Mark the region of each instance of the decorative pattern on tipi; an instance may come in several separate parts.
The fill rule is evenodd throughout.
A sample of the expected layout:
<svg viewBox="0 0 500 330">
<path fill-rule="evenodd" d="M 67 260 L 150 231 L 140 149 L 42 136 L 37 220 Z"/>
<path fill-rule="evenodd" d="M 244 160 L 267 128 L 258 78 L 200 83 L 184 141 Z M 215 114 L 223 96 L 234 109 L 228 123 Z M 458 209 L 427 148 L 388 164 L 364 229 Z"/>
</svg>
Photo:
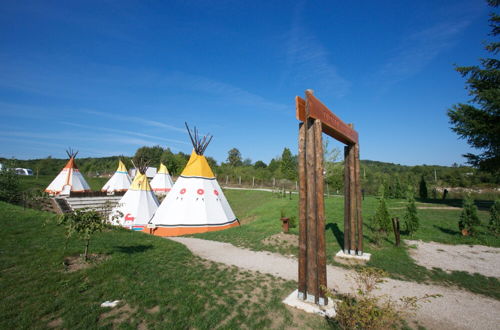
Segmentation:
<svg viewBox="0 0 500 330">
<path fill-rule="evenodd" d="M 139 231 L 144 230 L 145 226 L 152 218 L 155 212 L 158 208 L 159 202 L 156 196 L 151 189 L 148 179 L 145 173 L 147 166 L 140 165 L 136 173 L 136 175 L 132 183 L 127 191 L 120 200 L 117 207 L 113 209 L 110 216 L 110 220 L 113 224 L 122 226 L 130 229 Z"/>
<path fill-rule="evenodd" d="M 102 188 L 101 191 L 108 192 L 108 193 L 113 192 L 120 192 L 127 191 L 131 184 L 131 180 L 126 168 L 123 162 L 119 159 L 119 164 L 117 170 L 113 175 L 106 183 Z"/>
<path fill-rule="evenodd" d="M 86 192 L 90 191 L 90 187 L 77 167 L 75 162 L 75 158 L 79 151 L 74 151 L 70 149 L 66 151 L 69 158 L 69 160 L 65 166 L 61 171 L 44 191 L 52 195 L 57 195 L 61 194 L 69 195 L 70 192 Z"/>
<path fill-rule="evenodd" d="M 154 177 L 150 183 L 152 189 L 155 193 L 160 194 L 164 194 L 168 193 L 171 189 L 173 185 L 173 182 L 171 177 L 166 166 L 162 163 L 161 162 L 159 170 Z"/>
<path fill-rule="evenodd" d="M 173 236 L 222 230 L 239 225 L 239 221 L 234 214 L 207 161 L 203 154 L 211 139 L 206 136 L 201 140 L 195 127 L 193 135 L 186 124 L 194 149 L 186 166 L 169 193 L 163 201 L 150 223 L 156 227 L 150 231 L 153 235 L 162 236 Z"/>
</svg>

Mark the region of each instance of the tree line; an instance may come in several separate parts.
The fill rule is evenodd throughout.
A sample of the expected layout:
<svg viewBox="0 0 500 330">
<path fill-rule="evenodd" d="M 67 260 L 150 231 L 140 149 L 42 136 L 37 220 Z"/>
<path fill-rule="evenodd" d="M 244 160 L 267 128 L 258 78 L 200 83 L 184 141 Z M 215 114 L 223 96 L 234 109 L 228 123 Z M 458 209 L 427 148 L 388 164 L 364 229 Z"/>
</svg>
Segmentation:
<svg viewBox="0 0 500 330">
<path fill-rule="evenodd" d="M 361 160 L 360 174 L 363 192 L 372 195 L 378 194 L 382 185 L 387 198 L 404 198 L 409 188 L 418 191 L 420 182 L 425 179 L 431 193 L 433 187 L 488 187 L 500 184 L 500 177 L 472 167 L 455 164 L 451 167 L 443 166 L 427 165 L 409 166 L 369 160 Z M 275 157 L 267 163 L 261 160 L 253 161 L 249 158 L 245 158 L 236 147 L 228 151 L 226 160 L 220 163 L 210 156 L 205 156 L 213 171 L 222 183 L 226 180 L 232 183 L 239 182 L 246 184 L 252 183 L 269 186 L 272 181 L 277 187 L 286 184 L 286 189 L 293 189 L 298 178 L 297 165 L 297 155 L 293 154 L 289 148 L 284 148 L 281 155 Z M 149 161 L 150 166 L 158 167 L 161 162 L 165 164 L 172 175 L 179 176 L 189 160 L 190 155 L 182 152 L 173 153 L 170 149 L 159 146 L 144 146 L 137 149 L 133 157 L 117 156 L 98 158 L 79 158 L 76 162 L 81 172 L 87 176 L 99 176 L 111 174 L 116 170 L 119 158 L 130 168 L 140 159 Z M 330 193 L 342 193 L 344 180 L 344 166 L 343 161 L 339 159 L 340 149 L 330 148 L 326 142 L 324 148 L 324 157 L 325 179 Z M 31 168 L 36 175 L 55 175 L 66 165 L 67 159 L 58 159 L 50 157 L 31 160 L 0 159 L 1 163 L 8 167 L 18 167 Z"/>
</svg>

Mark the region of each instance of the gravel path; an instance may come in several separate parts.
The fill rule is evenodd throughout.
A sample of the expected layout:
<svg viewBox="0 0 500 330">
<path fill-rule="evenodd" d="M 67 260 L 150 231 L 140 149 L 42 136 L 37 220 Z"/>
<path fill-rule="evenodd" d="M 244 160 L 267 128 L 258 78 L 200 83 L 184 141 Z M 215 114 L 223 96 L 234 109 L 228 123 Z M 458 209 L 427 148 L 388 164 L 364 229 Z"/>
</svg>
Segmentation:
<svg viewBox="0 0 500 330">
<path fill-rule="evenodd" d="M 443 296 L 433 299 L 428 303 L 423 303 L 416 316 L 419 323 L 430 329 L 500 329 L 500 301 L 455 288 L 421 284 L 390 279 L 386 281 L 376 293 L 388 295 L 394 299 L 398 299 L 403 296 L 422 296 L 426 294 L 439 294 Z M 212 261 L 236 266 L 240 268 L 271 274 L 289 280 L 297 281 L 298 266 L 296 258 L 268 252 L 260 252 L 239 248 L 227 243 L 192 238 L 174 237 L 171 240 L 184 244 L 195 254 L 201 257 Z M 349 293 L 353 291 L 354 282 L 348 278 L 351 271 L 338 267 L 328 266 L 327 272 L 328 280 L 328 286 L 342 293 Z"/>
<path fill-rule="evenodd" d="M 433 242 L 426 242 L 414 240 L 404 240 L 409 245 L 416 245 L 417 249 L 409 249 L 410 255 L 418 264 L 430 269 L 434 267 L 442 269 L 446 271 L 463 271 L 471 273 L 478 273 L 490 277 L 495 277 L 500 278 L 500 248 L 491 247 L 479 245 L 452 245 Z"/>
</svg>

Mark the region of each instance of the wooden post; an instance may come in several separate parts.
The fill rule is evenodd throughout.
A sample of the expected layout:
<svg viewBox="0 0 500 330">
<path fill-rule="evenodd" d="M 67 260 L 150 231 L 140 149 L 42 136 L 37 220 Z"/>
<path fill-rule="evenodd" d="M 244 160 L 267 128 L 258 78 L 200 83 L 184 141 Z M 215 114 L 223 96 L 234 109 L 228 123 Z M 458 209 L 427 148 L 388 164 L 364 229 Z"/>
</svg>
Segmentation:
<svg viewBox="0 0 500 330">
<path fill-rule="evenodd" d="M 228 182 L 228 176 L 226 174 L 226 183 L 225 183 L 227 186 Z"/>
<path fill-rule="evenodd" d="M 252 177 L 252 189 L 255 185 L 255 177 Z"/>
<path fill-rule="evenodd" d="M 307 204 L 306 200 L 307 198 L 306 175 L 305 151 L 306 141 L 306 127 L 305 123 L 299 123 L 299 140 L 298 161 L 299 183 L 299 260 L 298 283 L 298 298 L 304 300 L 306 297 L 306 280 L 307 266 L 306 262 L 307 242 Z"/>
<path fill-rule="evenodd" d="M 349 176 L 350 161 L 349 152 L 350 146 L 345 146 L 344 149 L 344 245 L 343 249 L 345 254 L 349 254 L 350 240 L 350 223 L 349 218 L 350 202 L 350 174 Z"/>
<path fill-rule="evenodd" d="M 239 185 L 241 185 L 241 176 L 239 176 Z"/>
<path fill-rule="evenodd" d="M 350 240 L 349 253 L 353 255 L 355 254 L 356 246 L 356 200 L 356 190 L 355 167 L 354 150 L 354 146 L 350 146 L 349 151 L 349 197 L 350 201 L 349 206 L 349 227 L 350 231 L 349 233 L 350 237 L 349 242 Z"/>
<path fill-rule="evenodd" d="M 316 160 L 315 156 L 316 154 L 314 128 L 315 119 L 306 119 L 306 134 L 307 138 L 306 151 L 306 163 L 307 169 L 306 174 L 307 180 L 306 184 L 307 188 L 307 197 L 308 211 L 306 216 L 307 218 L 307 291 L 306 300 L 315 303 L 318 296 L 318 290 L 317 253 L 317 225 L 316 221 L 317 217 L 317 210 L 315 206 L 317 202 L 315 168 L 316 170 Z"/>
<path fill-rule="evenodd" d="M 326 291 L 321 288 L 327 286 L 326 261 L 325 229 L 324 197 L 324 174 L 322 134 L 322 124 L 320 120 L 315 120 L 314 127 L 315 160 L 316 200 L 316 222 L 317 250 L 317 277 L 318 295 L 316 301 L 319 305 L 327 305 Z"/>
<path fill-rule="evenodd" d="M 355 192 L 356 202 L 356 206 L 357 240 L 356 250 L 358 255 L 362 255 L 363 251 L 363 230 L 362 207 L 361 187 L 360 176 L 360 169 L 359 146 L 359 142 L 354 147 L 355 176 L 356 183 L 355 184 L 356 194 Z"/>
</svg>

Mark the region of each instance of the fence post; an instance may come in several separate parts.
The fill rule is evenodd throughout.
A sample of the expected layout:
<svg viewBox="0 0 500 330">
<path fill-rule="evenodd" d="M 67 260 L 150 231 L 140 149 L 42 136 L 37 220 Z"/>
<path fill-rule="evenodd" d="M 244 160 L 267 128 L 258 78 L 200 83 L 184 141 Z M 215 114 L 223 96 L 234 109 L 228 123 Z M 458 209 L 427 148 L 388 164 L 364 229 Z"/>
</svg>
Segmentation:
<svg viewBox="0 0 500 330">
<path fill-rule="evenodd" d="M 239 185 L 241 185 L 241 176 L 239 176 Z"/>
<path fill-rule="evenodd" d="M 252 188 L 254 188 L 255 184 L 255 177 L 252 177 Z"/>
<path fill-rule="evenodd" d="M 228 176 L 226 174 L 226 183 L 225 183 L 227 186 L 228 182 Z"/>
</svg>

